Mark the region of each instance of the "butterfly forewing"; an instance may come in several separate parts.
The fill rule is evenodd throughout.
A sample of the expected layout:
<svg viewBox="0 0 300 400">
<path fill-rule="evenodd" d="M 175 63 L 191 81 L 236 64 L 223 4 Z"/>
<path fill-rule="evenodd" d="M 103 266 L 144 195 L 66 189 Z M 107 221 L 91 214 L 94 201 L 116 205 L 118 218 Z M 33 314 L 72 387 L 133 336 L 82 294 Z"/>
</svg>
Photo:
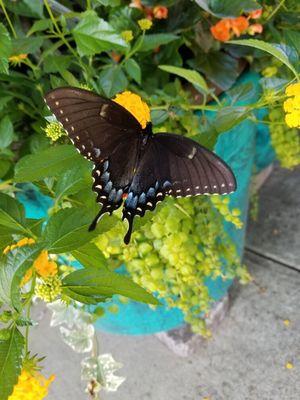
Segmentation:
<svg viewBox="0 0 300 400">
<path fill-rule="evenodd" d="M 103 205 L 99 217 L 106 212 L 110 213 L 121 206 L 123 193 L 129 185 L 132 179 L 135 159 L 134 155 L 137 151 L 139 132 L 141 128 L 137 120 L 125 109 L 113 101 L 101 97 L 89 91 L 71 87 L 55 89 L 46 95 L 45 100 L 50 109 L 67 132 L 73 143 L 81 154 L 95 164 L 92 175 L 94 179 L 93 189 L 97 194 L 97 202 Z M 129 153 L 134 154 L 131 158 Z"/>
</svg>

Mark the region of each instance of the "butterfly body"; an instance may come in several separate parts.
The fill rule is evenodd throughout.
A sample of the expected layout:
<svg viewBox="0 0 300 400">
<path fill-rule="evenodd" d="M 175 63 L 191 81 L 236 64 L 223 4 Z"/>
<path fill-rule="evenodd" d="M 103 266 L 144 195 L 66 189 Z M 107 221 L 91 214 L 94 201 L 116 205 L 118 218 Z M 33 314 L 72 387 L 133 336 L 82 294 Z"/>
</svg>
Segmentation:
<svg viewBox="0 0 300 400">
<path fill-rule="evenodd" d="M 81 154 L 95 164 L 92 174 L 94 180 L 93 189 L 97 195 L 97 202 L 103 206 L 90 226 L 90 230 L 95 229 L 97 223 L 105 213 L 111 214 L 117 209 L 123 205 L 123 218 L 129 222 L 129 228 L 124 240 L 127 245 L 130 240 L 134 217 L 138 216 L 143 217 L 147 210 L 153 211 L 158 203 L 169 195 L 176 197 L 186 197 L 204 194 L 225 194 L 236 190 L 236 180 L 230 168 L 216 155 L 196 142 L 183 136 L 167 133 L 153 134 L 151 122 L 144 129 L 134 116 L 123 107 L 111 100 L 104 98 L 86 90 L 75 88 L 58 88 L 47 94 L 45 99 L 47 104 L 58 120 L 64 127 L 73 143 Z"/>
</svg>

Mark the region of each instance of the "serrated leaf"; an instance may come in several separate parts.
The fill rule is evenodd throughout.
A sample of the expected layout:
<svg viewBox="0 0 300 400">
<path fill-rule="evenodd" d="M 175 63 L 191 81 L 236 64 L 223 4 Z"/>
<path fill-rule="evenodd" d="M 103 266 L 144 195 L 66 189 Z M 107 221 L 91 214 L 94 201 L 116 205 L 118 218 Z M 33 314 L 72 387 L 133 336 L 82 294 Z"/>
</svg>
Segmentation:
<svg viewBox="0 0 300 400">
<path fill-rule="evenodd" d="M 56 199 L 73 194 L 83 189 L 88 186 L 88 185 L 91 180 L 91 176 L 89 170 L 79 165 L 67 171 L 60 176 L 57 181 L 55 188 L 55 195 Z"/>
<path fill-rule="evenodd" d="M 35 21 L 28 32 L 27 33 L 28 38 L 31 35 L 36 32 L 43 31 L 51 27 L 52 25 L 52 23 L 50 19 L 44 19 L 36 21 Z"/>
<path fill-rule="evenodd" d="M 92 11 L 82 13 L 83 17 L 73 30 L 72 33 L 76 43 L 78 52 L 82 56 L 87 55 L 87 56 L 102 52 L 102 51 L 121 50 L 126 50 L 129 46 L 113 28 L 111 25 L 104 20 L 98 17 L 96 13 Z"/>
<path fill-rule="evenodd" d="M 43 42 L 43 38 L 41 37 L 33 37 L 31 38 L 25 37 L 21 38 L 15 39 L 12 40 L 12 44 L 11 55 L 27 54 L 31 54 L 37 52 L 40 48 Z"/>
<path fill-rule="evenodd" d="M 28 233 L 28 229 L 26 226 L 26 221 L 24 209 L 22 205 L 17 200 L 12 197 L 2 193 L 0 193 L 0 222 L 1 230 L 6 232 L 7 234 L 20 232 L 24 233 Z"/>
<path fill-rule="evenodd" d="M 8 340 L 0 340 L 0 389 L 1 387 L 0 396 L 0 400 L 7 400 L 13 390 L 14 385 L 16 384 L 21 371 L 22 363 L 22 359 L 24 344 L 24 339 L 22 335 L 14 325 L 10 332 L 10 336 Z"/>
<path fill-rule="evenodd" d="M 20 282 L 27 271 L 32 265 L 41 250 L 40 246 L 34 245 L 21 247 L 16 251 L 12 251 L 8 253 L 7 257 L 2 257 L 0 261 L 0 301 L 15 308 L 16 310 L 21 311 L 20 286 Z"/>
<path fill-rule="evenodd" d="M 284 64 L 293 72 L 296 77 L 298 77 L 297 71 L 296 71 L 294 67 L 291 63 L 287 55 L 282 48 L 275 47 L 279 45 L 265 42 L 261 40 L 253 39 L 247 39 L 243 40 L 232 40 L 226 43 L 231 44 L 246 46 L 255 48 L 266 52 L 270 54 L 276 58 Z"/>
<path fill-rule="evenodd" d="M 5 116 L 0 122 L 0 148 L 5 148 L 9 146 L 12 142 L 14 138 L 14 132 L 12 123 L 9 117 L 7 116 Z"/>
<path fill-rule="evenodd" d="M 67 209 L 62 209 L 52 216 L 50 218 L 43 234 L 43 239 L 48 250 L 54 253 L 60 254 L 68 251 L 72 251 L 85 244 L 91 241 L 93 238 L 111 228 L 114 224 L 116 220 L 113 216 L 109 217 L 107 216 L 103 217 L 95 230 L 91 232 L 87 231 L 94 217 L 94 215 L 82 208 L 69 208 Z"/>
<path fill-rule="evenodd" d="M 158 33 L 156 34 L 148 34 L 144 36 L 143 42 L 141 46 L 138 51 L 140 52 L 144 52 L 152 50 L 162 45 L 165 45 L 173 41 L 178 39 L 178 36 L 175 35 L 170 33 L 166 33 L 166 34 L 162 33 Z"/>
<path fill-rule="evenodd" d="M 116 94 L 123 91 L 127 88 L 128 82 L 126 77 L 121 67 L 119 66 L 113 66 L 103 70 L 100 74 L 99 78 L 99 82 L 104 93 L 107 97 L 111 98 Z"/>
<path fill-rule="evenodd" d="M 84 267 L 89 268 L 103 269 L 107 269 L 107 261 L 105 257 L 98 247 L 93 243 L 88 243 L 83 246 L 80 247 L 72 252 L 72 256 L 84 266 Z"/>
<path fill-rule="evenodd" d="M 136 61 L 133 59 L 131 58 L 127 60 L 126 61 L 124 64 L 125 69 L 128 75 L 139 84 L 141 83 L 141 71 L 140 67 Z"/>
<path fill-rule="evenodd" d="M 58 55 L 48 55 L 44 60 L 43 64 L 44 66 L 44 71 L 47 73 L 54 73 L 66 70 L 69 66 L 72 60 L 72 56 Z"/>
<path fill-rule="evenodd" d="M 15 175 L 14 180 L 17 182 L 28 182 L 37 181 L 48 177 L 55 176 L 69 168 L 79 163 L 83 164 L 84 160 L 76 151 L 74 147 L 70 145 L 58 145 L 39 152 L 35 154 L 25 156 L 18 162 L 15 168 Z"/>
<path fill-rule="evenodd" d="M 8 32 L 5 26 L 1 23 L 0 24 L 0 73 L 8 74 L 8 58 L 11 52 L 11 40 Z"/>
<path fill-rule="evenodd" d="M 137 301 L 152 304 L 159 304 L 158 300 L 144 289 L 132 281 L 129 277 L 117 274 L 110 271 L 91 269 L 83 269 L 72 272 L 63 279 L 63 287 L 64 287 L 79 295 L 88 296 L 112 296 L 115 294 L 119 294 Z"/>
<path fill-rule="evenodd" d="M 169 73 L 174 74 L 181 77 L 185 79 L 192 84 L 202 91 L 206 93 L 208 92 L 208 87 L 205 80 L 204 79 L 201 75 L 201 74 L 194 70 L 187 69 L 179 67 L 175 67 L 170 65 L 160 65 L 159 67 L 160 69 Z"/>
</svg>

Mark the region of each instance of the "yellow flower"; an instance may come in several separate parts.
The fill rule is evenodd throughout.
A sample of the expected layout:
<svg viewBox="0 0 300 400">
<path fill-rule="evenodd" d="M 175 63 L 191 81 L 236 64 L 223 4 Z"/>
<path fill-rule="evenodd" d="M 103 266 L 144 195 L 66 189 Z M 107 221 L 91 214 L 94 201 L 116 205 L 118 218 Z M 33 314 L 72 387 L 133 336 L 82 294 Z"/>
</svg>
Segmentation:
<svg viewBox="0 0 300 400">
<path fill-rule="evenodd" d="M 300 95 L 300 82 L 294 84 L 292 84 L 287 87 L 285 92 L 287 96 L 291 96 Z"/>
<path fill-rule="evenodd" d="M 141 30 L 145 31 L 150 29 L 152 26 L 152 21 L 146 18 L 145 18 L 138 20 L 138 23 L 141 29 Z"/>
<path fill-rule="evenodd" d="M 56 275 L 58 271 L 58 268 L 56 262 L 48 260 L 48 252 L 45 250 L 43 250 L 38 257 L 34 262 L 33 266 L 38 274 L 43 278 L 52 277 Z"/>
<path fill-rule="evenodd" d="M 145 128 L 148 122 L 150 122 L 150 110 L 147 104 L 142 100 L 140 96 L 129 91 L 126 91 L 116 95 L 116 97 L 112 100 L 114 101 L 122 106 L 128 110 L 139 122 L 143 129 Z"/>
<path fill-rule="evenodd" d="M 48 390 L 49 386 L 56 377 L 52 374 L 48 379 L 43 376 L 40 372 L 36 371 L 32 372 L 32 373 L 23 369 L 17 383 L 14 387 L 13 393 L 9 396 L 8 400 L 41 400 L 45 398 L 48 394 Z"/>
<path fill-rule="evenodd" d="M 4 255 L 8 254 L 8 252 L 13 250 L 18 247 L 22 247 L 28 245 L 34 244 L 35 242 L 35 240 L 31 238 L 23 238 L 16 243 L 11 245 L 6 246 L 3 252 Z"/>
<path fill-rule="evenodd" d="M 56 141 L 57 140 L 64 135 L 65 135 L 65 131 L 61 125 L 57 122 L 52 122 L 48 124 L 44 130 L 46 134 L 46 136 L 52 139 L 52 141 Z"/>
<path fill-rule="evenodd" d="M 21 287 L 25 285 L 31 278 L 33 273 L 33 268 L 29 268 L 31 269 L 28 269 L 21 281 L 20 285 Z"/>
<path fill-rule="evenodd" d="M 293 369 L 294 367 L 293 363 L 289 362 L 287 362 L 285 366 L 287 369 Z"/>
<path fill-rule="evenodd" d="M 14 55 L 10 57 L 9 56 L 9 61 L 13 64 L 20 64 L 22 60 L 26 59 L 28 55 L 26 54 L 20 54 L 18 55 Z"/>
<path fill-rule="evenodd" d="M 130 30 L 126 30 L 122 32 L 121 35 L 124 40 L 128 43 L 129 42 L 133 39 L 133 32 Z"/>
<path fill-rule="evenodd" d="M 298 83 L 289 85 L 286 89 L 285 94 L 290 97 L 283 103 L 284 111 L 287 113 L 285 117 L 285 121 L 288 126 L 292 128 L 300 128 L 300 82 Z"/>
</svg>

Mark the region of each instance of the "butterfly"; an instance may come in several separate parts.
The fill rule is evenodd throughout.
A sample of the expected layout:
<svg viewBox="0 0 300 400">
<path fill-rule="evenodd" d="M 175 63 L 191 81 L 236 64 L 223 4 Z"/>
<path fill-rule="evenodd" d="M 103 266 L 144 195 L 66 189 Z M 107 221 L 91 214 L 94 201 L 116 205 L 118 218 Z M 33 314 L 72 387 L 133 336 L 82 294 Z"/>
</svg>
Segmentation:
<svg viewBox="0 0 300 400">
<path fill-rule="evenodd" d="M 50 91 L 45 97 L 45 102 L 66 131 L 71 141 L 82 155 L 93 162 L 94 166 L 92 174 L 94 181 L 92 189 L 97 193 L 96 201 L 103 206 L 91 224 L 89 230 L 94 230 L 101 217 L 106 213 L 110 215 L 116 210 L 123 205 L 122 218 L 128 220 L 128 230 L 124 238 L 125 245 L 129 243 L 132 231 L 134 216 L 144 217 L 146 210 L 153 211 L 158 203 L 164 200 L 165 196 L 186 197 L 207 194 L 227 194 L 235 191 L 237 186 L 235 177 L 229 166 L 218 156 L 196 142 L 186 137 L 171 133 L 161 133 L 153 134 L 150 121 L 144 129 L 137 119 L 126 108 L 111 100 L 100 96 L 90 91 L 73 87 L 62 87 Z"/>
</svg>

